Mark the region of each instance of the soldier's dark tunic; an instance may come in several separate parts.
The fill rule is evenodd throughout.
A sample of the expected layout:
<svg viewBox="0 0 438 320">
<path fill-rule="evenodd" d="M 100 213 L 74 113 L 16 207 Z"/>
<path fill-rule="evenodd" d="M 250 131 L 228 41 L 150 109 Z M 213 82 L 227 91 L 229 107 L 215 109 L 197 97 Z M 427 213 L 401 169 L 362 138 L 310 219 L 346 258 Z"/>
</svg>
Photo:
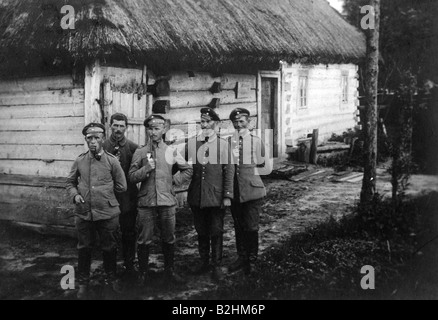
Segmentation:
<svg viewBox="0 0 438 320">
<path fill-rule="evenodd" d="M 223 205 L 224 198 L 233 199 L 233 187 L 234 167 L 229 158 L 229 146 L 226 140 L 219 138 L 215 135 L 206 142 L 204 137 L 201 135 L 197 138 L 193 138 L 187 143 L 186 150 L 186 154 L 189 160 L 193 161 L 193 175 L 191 183 L 188 190 L 188 201 L 194 215 L 194 220 L 195 228 L 198 234 L 199 248 L 201 259 L 204 264 L 208 264 L 210 251 L 210 240 L 212 251 L 212 265 L 217 266 L 221 263 L 222 257 L 222 243 L 225 209 Z"/>
<path fill-rule="evenodd" d="M 138 145 L 125 137 L 119 141 L 112 134 L 110 138 L 103 143 L 103 149 L 114 155 L 119 160 L 127 181 L 127 191 L 122 193 L 116 194 L 117 199 L 120 205 L 121 213 L 119 217 L 119 221 L 122 234 L 122 245 L 125 267 L 125 268 L 132 269 L 134 264 L 135 254 L 136 231 L 137 201 L 138 189 L 135 183 L 129 182 L 129 169 L 134 154 L 138 147 Z"/>
</svg>

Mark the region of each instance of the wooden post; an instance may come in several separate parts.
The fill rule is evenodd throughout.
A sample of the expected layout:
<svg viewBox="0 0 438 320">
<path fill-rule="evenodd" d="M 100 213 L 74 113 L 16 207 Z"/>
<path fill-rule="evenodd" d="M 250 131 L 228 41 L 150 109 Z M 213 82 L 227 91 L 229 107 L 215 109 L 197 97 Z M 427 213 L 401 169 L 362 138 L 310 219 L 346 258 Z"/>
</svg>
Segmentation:
<svg viewBox="0 0 438 320">
<path fill-rule="evenodd" d="M 99 103 L 100 97 L 100 84 L 101 78 L 100 65 L 98 59 L 95 62 L 86 66 L 85 71 L 85 99 L 84 103 L 85 111 L 85 124 L 92 122 L 102 123 L 102 114 Z"/>
<path fill-rule="evenodd" d="M 377 141 L 378 127 L 377 123 L 378 115 L 378 76 L 379 68 L 378 64 L 379 60 L 379 36 L 380 14 L 380 0 L 370 0 L 370 5 L 374 8 L 375 28 L 365 30 L 366 36 L 367 48 L 365 74 L 365 120 L 363 125 L 364 135 L 364 174 L 361 195 L 361 204 L 366 204 L 371 202 L 374 197 L 376 190 L 376 177 L 377 155 Z"/>
<path fill-rule="evenodd" d="M 109 137 L 110 123 L 110 118 L 113 113 L 112 106 L 112 97 L 111 84 L 108 79 L 108 81 L 104 81 L 103 88 L 103 95 L 102 99 L 104 116 L 104 123 Z"/>
<path fill-rule="evenodd" d="M 310 160 L 309 162 L 313 164 L 317 164 L 317 150 L 319 133 L 319 129 L 314 129 L 313 132 L 312 137 L 312 141 L 310 151 Z"/>
</svg>

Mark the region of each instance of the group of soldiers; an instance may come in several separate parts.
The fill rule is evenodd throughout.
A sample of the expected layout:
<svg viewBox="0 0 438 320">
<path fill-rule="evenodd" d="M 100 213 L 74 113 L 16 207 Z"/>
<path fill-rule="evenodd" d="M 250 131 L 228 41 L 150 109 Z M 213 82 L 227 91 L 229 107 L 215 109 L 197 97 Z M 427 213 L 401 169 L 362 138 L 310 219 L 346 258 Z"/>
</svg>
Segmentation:
<svg viewBox="0 0 438 320">
<path fill-rule="evenodd" d="M 249 126 L 249 110 L 239 108 L 232 111 L 230 117 L 236 132 L 226 140 L 218 136 L 219 116 L 212 108 L 202 108 L 200 116 L 201 130 L 196 136 L 187 140 L 183 149 L 166 144 L 163 138 L 167 132 L 166 119 L 161 115 L 151 115 L 144 122 L 148 136 L 146 145 L 141 147 L 126 138 L 125 134 L 128 124 L 127 116 L 119 113 L 112 115 L 110 120 L 111 136 L 106 140 L 105 127 L 99 123 L 90 123 L 82 130 L 89 150 L 76 159 L 67 180 L 67 187 L 70 196 L 75 205 L 75 220 L 78 237 L 78 257 L 77 280 L 79 284 L 78 298 L 85 300 L 88 296 L 92 251 L 98 234 L 102 251 L 106 287 L 118 292 L 117 261 L 117 233 L 121 230 L 125 275 L 136 280 L 139 284 L 148 286 L 149 278 L 149 255 L 154 233 L 154 225 L 159 222 L 166 280 L 178 284 L 185 283 L 185 279 L 175 271 L 174 263 L 175 249 L 175 230 L 177 201 L 174 188 L 190 181 L 187 200 L 193 213 L 195 229 L 198 235 L 200 262 L 193 268 L 192 273 L 199 275 L 211 272 L 212 279 L 219 282 L 225 277 L 221 268 L 223 245 L 224 223 L 226 208 L 230 207 L 234 222 L 238 259 L 228 267 L 228 273 L 243 269 L 245 274 L 250 274 L 257 258 L 259 243 L 258 233 L 262 198 L 266 196 L 266 190 L 257 169 L 264 166 L 264 149 L 261 139 L 250 133 Z M 134 263 L 137 252 L 138 271 Z"/>
</svg>

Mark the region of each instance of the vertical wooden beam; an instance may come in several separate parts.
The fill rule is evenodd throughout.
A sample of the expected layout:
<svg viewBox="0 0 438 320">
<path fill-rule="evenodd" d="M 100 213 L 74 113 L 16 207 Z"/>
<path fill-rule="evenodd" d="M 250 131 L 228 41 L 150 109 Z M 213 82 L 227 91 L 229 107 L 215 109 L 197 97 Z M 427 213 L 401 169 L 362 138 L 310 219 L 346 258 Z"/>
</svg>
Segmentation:
<svg viewBox="0 0 438 320">
<path fill-rule="evenodd" d="M 109 80 L 103 82 L 103 95 L 102 99 L 104 116 L 104 122 L 106 130 L 109 136 L 110 124 L 110 117 L 111 117 L 113 113 L 112 104 L 112 97 L 111 84 Z"/>
<path fill-rule="evenodd" d="M 85 71 L 85 99 L 84 103 L 85 111 L 85 124 L 92 122 L 102 123 L 103 117 L 100 107 L 99 103 L 100 99 L 100 91 L 101 75 L 100 64 L 98 60 L 86 66 Z"/>
<path fill-rule="evenodd" d="M 260 129 L 261 129 L 262 125 L 261 126 L 262 120 L 262 112 L 261 89 L 261 72 L 258 72 L 257 77 L 256 86 L 257 104 L 257 128 Z"/>
<path fill-rule="evenodd" d="M 309 162 L 313 164 L 317 164 L 317 150 L 319 134 L 319 129 L 314 129 L 313 132 L 312 137 L 312 141 L 310 151 L 310 160 Z"/>
<path fill-rule="evenodd" d="M 278 145 L 277 152 L 278 152 L 277 157 L 280 159 L 286 159 L 286 154 L 285 150 L 286 146 L 285 141 L 285 133 L 283 123 L 283 117 L 285 117 L 284 107 L 283 100 L 283 77 L 282 64 L 280 64 L 280 69 L 277 84 L 277 100 L 276 104 L 277 111 L 276 115 L 277 117 L 276 122 L 277 141 Z"/>
<path fill-rule="evenodd" d="M 146 86 L 147 86 L 148 82 L 147 84 L 147 66 L 145 65 L 143 66 L 142 79 L 142 84 Z"/>
</svg>

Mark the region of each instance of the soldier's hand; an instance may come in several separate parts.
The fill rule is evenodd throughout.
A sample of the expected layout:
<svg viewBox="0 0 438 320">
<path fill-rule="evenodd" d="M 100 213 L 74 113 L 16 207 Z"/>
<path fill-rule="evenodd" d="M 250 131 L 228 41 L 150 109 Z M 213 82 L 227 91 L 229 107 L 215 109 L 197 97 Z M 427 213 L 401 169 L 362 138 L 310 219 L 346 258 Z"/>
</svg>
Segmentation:
<svg viewBox="0 0 438 320">
<path fill-rule="evenodd" d="M 85 203 L 85 202 L 82 196 L 80 195 L 76 195 L 74 199 L 75 203 L 77 204 L 81 203 Z"/>
<path fill-rule="evenodd" d="M 155 160 L 152 158 L 148 158 L 148 162 L 152 169 L 154 170 L 156 167 Z"/>
<path fill-rule="evenodd" d="M 231 199 L 227 198 L 224 198 L 223 201 L 223 207 L 230 207 L 231 205 Z"/>
</svg>

